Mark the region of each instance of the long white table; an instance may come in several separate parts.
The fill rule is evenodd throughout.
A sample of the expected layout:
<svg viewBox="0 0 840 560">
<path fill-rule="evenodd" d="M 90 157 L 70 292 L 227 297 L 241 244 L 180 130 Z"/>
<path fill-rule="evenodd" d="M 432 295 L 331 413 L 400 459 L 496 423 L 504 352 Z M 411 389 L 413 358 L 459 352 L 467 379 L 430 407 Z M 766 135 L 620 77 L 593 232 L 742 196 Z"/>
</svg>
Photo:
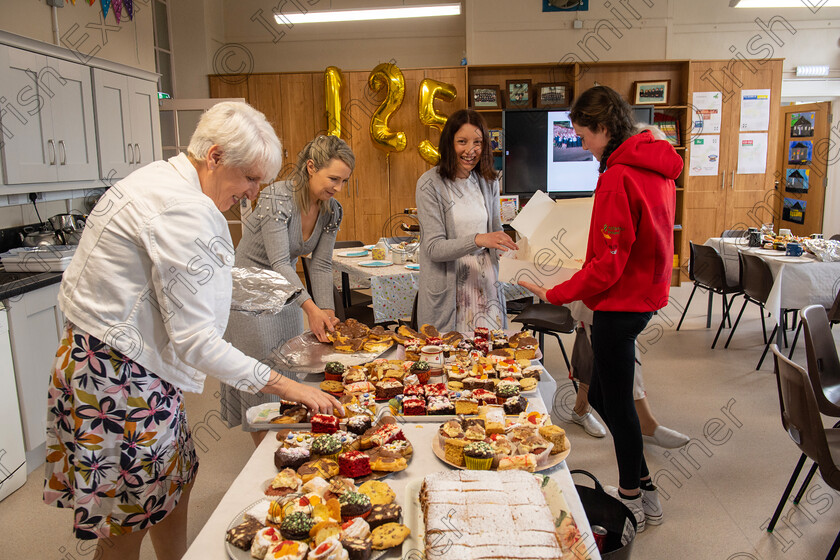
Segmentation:
<svg viewBox="0 0 840 560">
<path fill-rule="evenodd" d="M 800 309 L 815 304 L 830 308 L 840 286 L 840 262 L 821 262 L 808 253 L 798 257 L 786 257 L 783 252 L 749 247 L 746 238 L 710 238 L 704 244 L 716 248 L 723 259 L 727 280 L 731 283 L 737 283 L 739 278 L 739 262 L 738 253 L 742 251 L 759 256 L 767 263 L 774 278 L 774 283 L 765 306 L 777 324 L 781 324 L 781 309 Z"/>
<path fill-rule="evenodd" d="M 234 481 L 201 531 L 191 545 L 183 558 L 189 560 L 228 560 L 224 542 L 226 530 L 232 521 L 250 505 L 264 497 L 260 487 L 265 481 L 273 478 L 277 473 L 273 460 L 273 455 L 279 444 L 270 433 L 255 451 L 239 475 Z M 427 474 L 452 468 L 435 457 L 431 449 L 432 441 L 437 432 L 438 423 L 405 423 L 402 428 L 415 450 L 407 469 L 392 475 L 385 480 L 397 494 L 397 502 L 405 508 L 407 498 L 406 487 L 410 481 L 421 479 Z M 579 529 L 591 559 L 600 560 L 590 527 L 567 466 L 564 460 L 551 470 L 542 472 L 551 476 L 561 489 Z M 538 385 L 538 396 L 530 397 L 531 410 L 547 413 L 546 402 L 552 403 L 557 384 L 545 370 Z M 386 558 L 402 558 L 401 547 L 390 550 Z M 574 441 L 571 441 L 571 455 L 574 455 Z"/>
</svg>

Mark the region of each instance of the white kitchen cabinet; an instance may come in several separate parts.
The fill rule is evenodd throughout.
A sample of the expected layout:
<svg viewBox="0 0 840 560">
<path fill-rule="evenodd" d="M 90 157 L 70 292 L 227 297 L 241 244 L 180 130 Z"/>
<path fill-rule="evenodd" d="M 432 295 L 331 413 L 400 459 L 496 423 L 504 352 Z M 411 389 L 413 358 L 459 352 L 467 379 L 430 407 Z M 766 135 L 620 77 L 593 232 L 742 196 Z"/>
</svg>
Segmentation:
<svg viewBox="0 0 840 560">
<path fill-rule="evenodd" d="M 64 318 L 58 306 L 57 298 L 60 284 L 53 284 L 4 301 L 8 314 L 12 354 L 25 446 L 27 467 L 30 472 L 44 463 L 45 457 L 47 403 L 47 391 L 51 376 L 51 369 L 63 328 Z"/>
<path fill-rule="evenodd" d="M 2 147 L 5 183 L 9 185 L 91 180 L 98 176 L 92 88 L 89 67 L 26 50 L 0 44 L 0 97 L 3 101 L 3 138 Z"/>
<path fill-rule="evenodd" d="M 99 140 L 100 177 L 104 178 L 123 178 L 135 169 L 162 157 L 160 138 L 160 126 L 156 83 L 100 69 L 94 68 L 93 73 L 97 135 Z"/>
<path fill-rule="evenodd" d="M 22 486 L 26 480 L 27 471 L 25 467 L 25 452 L 16 385 L 12 361 L 7 314 L 6 309 L 0 303 L 0 424 L 4 427 L 0 431 L 0 501 Z"/>
</svg>

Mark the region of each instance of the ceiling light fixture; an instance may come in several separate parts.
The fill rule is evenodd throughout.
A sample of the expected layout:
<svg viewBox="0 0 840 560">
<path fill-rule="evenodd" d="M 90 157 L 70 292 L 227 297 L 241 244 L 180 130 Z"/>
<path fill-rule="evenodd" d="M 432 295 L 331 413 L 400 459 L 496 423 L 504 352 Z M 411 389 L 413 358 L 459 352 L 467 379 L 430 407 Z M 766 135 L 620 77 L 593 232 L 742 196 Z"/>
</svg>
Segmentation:
<svg viewBox="0 0 840 560">
<path fill-rule="evenodd" d="M 809 8 L 813 11 L 823 7 L 840 7 L 840 0 L 730 0 L 729 7 L 733 8 Z"/>
<path fill-rule="evenodd" d="M 458 3 L 392 8 L 326 11 L 301 13 L 275 13 L 275 20 L 280 24 L 318 23 L 379 20 L 447 16 L 461 15 L 461 6 L 460 2 Z"/>
<path fill-rule="evenodd" d="M 829 72 L 829 65 L 808 65 L 804 66 L 796 66 L 796 77 L 823 77 L 828 76 Z"/>
</svg>

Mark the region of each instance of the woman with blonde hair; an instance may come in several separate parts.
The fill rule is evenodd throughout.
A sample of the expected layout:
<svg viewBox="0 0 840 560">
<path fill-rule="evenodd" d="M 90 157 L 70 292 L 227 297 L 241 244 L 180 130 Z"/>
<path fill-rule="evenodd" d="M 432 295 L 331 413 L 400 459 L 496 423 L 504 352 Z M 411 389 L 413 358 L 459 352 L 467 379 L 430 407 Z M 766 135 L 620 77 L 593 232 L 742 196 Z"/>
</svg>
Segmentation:
<svg viewBox="0 0 840 560">
<path fill-rule="evenodd" d="M 346 186 L 355 164 L 355 157 L 349 146 L 338 137 L 321 135 L 309 142 L 300 152 L 290 180 L 276 182 L 263 189 L 255 208 L 244 220 L 243 237 L 236 251 L 236 267 L 257 267 L 278 272 L 301 290 L 301 294 L 281 311 L 268 326 L 257 331 L 247 326 L 248 318 L 233 318 L 227 335 L 233 344 L 248 355 L 260 360 L 272 361 L 271 351 L 304 331 L 304 312 L 311 330 L 321 342 L 327 342 L 327 334 L 339 320 L 335 317 L 333 294 L 332 255 L 336 237 L 342 218 L 342 207 L 334 197 Z M 222 386 L 222 415 L 231 427 L 243 424 L 243 430 L 251 432 L 255 443 L 259 443 L 266 432 L 251 430 L 243 421 L 247 409 L 258 404 L 278 401 L 275 395 L 256 395 L 230 387 Z M 304 287 L 296 271 L 297 258 L 310 254 L 311 295 Z M 284 372 L 288 376 L 294 379 L 294 373 Z"/>
<path fill-rule="evenodd" d="M 202 392 L 207 374 L 254 392 L 261 391 L 302 403 L 316 412 L 332 412 L 340 403 L 324 392 L 292 381 L 242 353 L 222 338 L 230 312 L 233 247 L 224 212 L 241 200 L 257 196 L 260 183 L 270 181 L 281 169 L 281 144 L 263 114 L 244 103 L 228 102 L 215 105 L 201 117 L 186 154 L 146 165 L 108 189 L 92 211 L 75 256 L 63 276 L 58 303 L 67 320 L 54 364 L 48 392 L 46 478 L 43 497 L 46 504 L 74 509 L 73 526 L 76 538 L 97 541 L 96 557 L 102 559 L 136 560 L 145 534 L 149 531 L 158 559 L 180 559 L 186 551 L 188 499 L 199 465 L 186 416 L 183 391 Z"/>
</svg>

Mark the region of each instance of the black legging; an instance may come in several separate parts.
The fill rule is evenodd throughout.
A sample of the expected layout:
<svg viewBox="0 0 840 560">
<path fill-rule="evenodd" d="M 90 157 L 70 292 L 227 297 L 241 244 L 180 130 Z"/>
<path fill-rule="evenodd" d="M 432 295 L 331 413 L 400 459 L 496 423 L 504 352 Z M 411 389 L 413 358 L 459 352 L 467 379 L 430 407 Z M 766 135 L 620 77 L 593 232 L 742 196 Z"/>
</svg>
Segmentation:
<svg viewBox="0 0 840 560">
<path fill-rule="evenodd" d="M 595 311 L 591 332 L 594 360 L 593 376 L 588 395 L 589 402 L 604 420 L 613 438 L 619 473 L 619 484 L 622 489 L 639 488 L 641 478 L 647 477 L 649 473 L 644 457 L 642 435 L 633 397 L 633 389 L 635 362 L 635 342 L 637 337 L 646 326 L 652 316 L 652 312 L 615 312 Z"/>
</svg>

